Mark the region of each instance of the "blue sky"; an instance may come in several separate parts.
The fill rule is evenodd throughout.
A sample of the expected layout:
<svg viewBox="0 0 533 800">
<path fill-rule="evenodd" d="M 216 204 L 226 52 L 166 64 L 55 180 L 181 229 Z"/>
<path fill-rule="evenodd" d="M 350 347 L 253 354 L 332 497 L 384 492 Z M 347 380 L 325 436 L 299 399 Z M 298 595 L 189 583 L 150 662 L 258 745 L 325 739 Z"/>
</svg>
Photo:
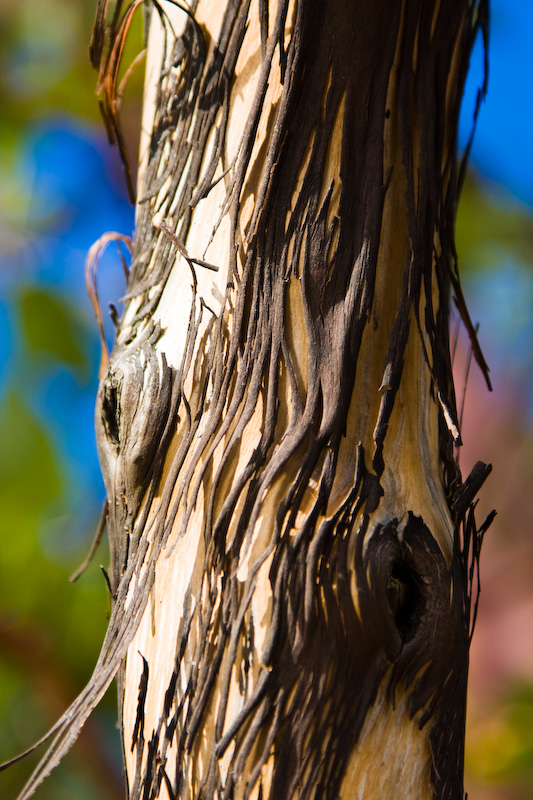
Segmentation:
<svg viewBox="0 0 533 800">
<path fill-rule="evenodd" d="M 533 3 L 529 0 L 493 0 L 491 7 L 491 21 L 489 55 L 489 90 L 481 111 L 470 159 L 482 175 L 500 185 L 522 202 L 533 207 L 533 162 L 532 153 L 533 135 Z M 464 101 L 461 131 L 463 144 L 468 133 L 475 93 L 482 80 L 482 46 L 479 40 L 471 60 L 471 71 Z"/>
</svg>

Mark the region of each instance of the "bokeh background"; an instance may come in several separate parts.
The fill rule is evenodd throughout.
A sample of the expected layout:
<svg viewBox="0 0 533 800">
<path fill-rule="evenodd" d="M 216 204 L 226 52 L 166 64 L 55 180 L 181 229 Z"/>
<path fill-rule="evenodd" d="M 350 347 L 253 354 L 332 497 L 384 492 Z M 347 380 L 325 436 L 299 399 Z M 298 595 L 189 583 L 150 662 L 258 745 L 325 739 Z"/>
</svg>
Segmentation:
<svg viewBox="0 0 533 800">
<path fill-rule="evenodd" d="M 96 77 L 86 55 L 96 0 L 0 0 L 0 761 L 20 751 L 46 731 L 88 680 L 105 631 L 109 606 L 100 564 L 108 563 L 105 542 L 84 575 L 74 584 L 67 580 L 85 556 L 100 517 L 104 492 L 97 461 L 92 422 L 99 356 L 97 328 L 85 288 L 84 263 L 89 246 L 106 230 L 131 235 L 134 222 L 117 153 L 107 143 L 95 96 Z M 480 115 L 458 219 L 458 246 L 464 291 L 491 371 L 494 392 L 490 395 L 475 363 L 469 364 L 469 345 L 459 325 L 452 321 L 458 398 L 464 406 L 461 466 L 465 475 L 478 458 L 495 465 L 479 500 L 479 518 L 495 507 L 499 513 L 487 536 L 482 555 L 482 588 L 477 627 L 472 648 L 467 733 L 467 789 L 471 800 L 529 800 L 533 795 L 533 183 L 532 141 L 533 5 L 527 0 L 492 0 L 489 93 Z M 37 793 L 38 800 L 117 800 L 122 797 L 120 749 L 114 688 L 92 717 L 72 752 Z M 111 249 L 102 262 L 100 285 L 103 307 L 119 300 L 124 288 L 120 259 Z M 477 89 L 484 79 L 481 42 L 474 52 L 461 125 L 461 145 L 468 141 Z M 140 117 L 142 69 L 129 81 L 124 120 L 134 160 Z M 33 756 L 0 775 L 0 798 L 13 799 L 38 759 Z M 141 21 L 132 32 L 131 54 L 142 46 Z"/>
</svg>

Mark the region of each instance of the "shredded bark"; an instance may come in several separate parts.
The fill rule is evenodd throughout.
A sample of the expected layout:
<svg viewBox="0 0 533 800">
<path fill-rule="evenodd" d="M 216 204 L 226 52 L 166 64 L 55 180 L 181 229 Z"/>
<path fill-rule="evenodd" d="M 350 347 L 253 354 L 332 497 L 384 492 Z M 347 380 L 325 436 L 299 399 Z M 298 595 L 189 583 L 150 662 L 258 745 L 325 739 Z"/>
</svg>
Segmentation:
<svg viewBox="0 0 533 800">
<path fill-rule="evenodd" d="M 436 799 L 463 797 L 463 757 L 468 649 L 476 603 L 475 583 L 485 526 L 475 527 L 474 497 L 489 469 L 482 464 L 464 484 L 452 454 L 459 435 L 450 357 L 448 322 L 451 289 L 471 335 L 476 359 L 486 371 L 460 290 L 454 239 L 459 174 L 456 135 L 461 96 L 474 37 L 487 18 L 486 2 L 373 2 L 371 13 L 363 3 L 279 0 L 274 14 L 265 0 L 256 4 L 261 40 L 259 80 L 236 154 L 228 164 L 226 135 L 237 61 L 252 13 L 249 0 L 228 2 L 216 43 L 209 48 L 191 7 L 183 33 L 175 39 L 161 6 L 156 5 L 167 32 L 148 160 L 141 187 L 126 300 L 127 327 L 121 329 L 98 394 L 97 425 L 100 456 L 110 504 L 108 519 L 112 558 L 110 582 L 115 604 L 100 658 L 89 685 L 55 727 L 56 738 L 21 797 L 27 797 L 66 752 L 87 716 L 121 668 L 147 604 L 158 560 L 170 539 L 186 531 L 202 488 L 206 510 L 200 602 L 189 593 L 176 637 L 175 664 L 157 728 L 145 731 L 142 713 L 150 676 L 145 656 L 131 749 L 136 751 L 136 773 L 130 777 L 130 799 L 157 798 L 163 784 L 171 797 L 212 799 L 239 796 L 328 799 L 337 796 L 367 715 L 384 680 L 393 705 L 398 686 L 409 693 L 410 716 L 428 730 L 432 750 L 431 781 Z M 454 556 L 448 561 L 424 520 L 406 508 L 404 518 L 373 525 L 372 518 L 382 499 L 388 431 L 402 384 L 407 342 L 419 335 L 439 417 L 440 481 L 455 525 Z M 407 252 L 404 263 L 393 264 L 399 288 L 394 322 L 389 331 L 371 445 L 357 447 L 352 488 L 333 511 L 330 504 L 364 342 L 376 305 L 377 273 L 387 192 L 400 170 L 405 182 Z M 231 219 L 230 277 L 221 314 L 211 311 L 196 290 L 195 267 L 216 267 L 185 248 L 196 206 L 223 179 L 227 194 L 221 215 Z M 105 115 L 123 153 L 115 85 L 125 36 L 138 2 L 116 4 L 113 14 L 101 0 L 90 53 L 99 71 Z M 193 272 L 193 297 L 181 367 L 171 368 L 157 346 L 163 331 L 153 320 L 175 262 L 176 246 Z M 274 62 L 280 65 L 282 89 L 264 144 L 252 218 L 243 233 L 239 221 L 254 165 L 251 158 Z M 286 328 L 289 282 L 300 282 L 309 355 L 307 382 L 303 386 Z M 251 606 L 259 570 L 268 558 L 272 597 L 268 639 L 258 663 Z M 246 581 L 236 577 L 267 498 L 282 475 L 285 484 L 268 542 L 250 557 Z M 228 471 L 259 402 L 264 413 L 256 447 L 227 483 Z M 327 187 L 323 182 L 331 139 L 339 118 L 343 121 L 337 175 Z M 147 520 L 169 445 L 179 430 L 179 441 L 153 519 Z M 228 692 L 239 664 L 243 708 L 227 726 Z M 385 143 L 391 124 L 399 130 L 401 163 L 386 164 Z M 208 718 L 215 730 L 211 749 L 197 758 Z M 290 387 L 290 414 L 281 414 L 281 375 Z M 262 769 L 271 760 L 271 784 L 263 785 Z M 226 756 L 230 763 L 223 780 L 219 761 Z M 396 97 L 389 108 L 389 89 L 394 76 Z M 221 446 L 223 455 L 215 468 L 212 455 Z"/>
</svg>

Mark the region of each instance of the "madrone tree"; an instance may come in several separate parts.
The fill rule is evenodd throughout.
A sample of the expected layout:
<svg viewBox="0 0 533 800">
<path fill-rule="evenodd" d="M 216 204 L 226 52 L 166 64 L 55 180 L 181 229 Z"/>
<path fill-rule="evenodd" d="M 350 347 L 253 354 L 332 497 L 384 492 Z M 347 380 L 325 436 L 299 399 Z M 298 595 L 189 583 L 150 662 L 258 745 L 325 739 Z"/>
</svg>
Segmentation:
<svg viewBox="0 0 533 800">
<path fill-rule="evenodd" d="M 96 407 L 97 440 L 108 499 L 112 618 L 91 683 L 55 727 L 55 739 L 24 792 L 25 799 L 58 761 L 111 681 L 117 677 L 129 798 L 195 800 L 389 800 L 462 800 L 466 681 L 479 549 L 485 528 L 474 521 L 474 498 L 489 469 L 480 463 L 464 481 L 453 454 L 460 442 L 449 345 L 449 313 L 454 296 L 482 370 L 486 369 L 460 292 L 453 228 L 462 174 L 457 157 L 458 114 L 473 40 L 488 25 L 485 0 L 154 0 L 148 13 L 147 68 L 131 267 L 113 352 L 104 360 Z M 125 148 L 118 114 L 120 61 L 130 20 L 142 0 L 100 0 L 90 54 L 100 73 L 99 94 L 110 134 Z"/>
</svg>

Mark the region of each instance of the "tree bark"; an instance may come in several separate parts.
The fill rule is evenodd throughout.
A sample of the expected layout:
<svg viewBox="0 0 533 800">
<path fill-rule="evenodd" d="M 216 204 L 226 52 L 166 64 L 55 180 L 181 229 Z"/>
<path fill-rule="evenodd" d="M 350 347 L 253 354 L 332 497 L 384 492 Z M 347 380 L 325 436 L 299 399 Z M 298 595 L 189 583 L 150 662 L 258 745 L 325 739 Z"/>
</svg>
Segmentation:
<svg viewBox="0 0 533 800">
<path fill-rule="evenodd" d="M 96 672 L 36 781 L 53 765 L 117 670 L 129 798 L 314 798 L 463 798 L 466 681 L 479 549 L 486 525 L 475 527 L 473 499 L 490 468 L 480 464 L 463 484 L 453 451 L 460 444 L 447 327 L 453 290 L 481 366 L 485 368 L 461 295 L 453 238 L 460 179 L 456 153 L 459 108 L 473 40 L 486 21 L 486 3 L 463 0 L 277 0 L 199 0 L 188 7 L 164 1 L 151 11 L 135 237 L 123 317 L 99 390 L 96 413 L 97 439 L 109 503 L 113 615 Z M 135 1 L 107 20 L 101 3 L 92 50 L 104 77 L 100 86 L 110 127 L 121 139 L 114 89 L 121 44 Z"/>
</svg>

